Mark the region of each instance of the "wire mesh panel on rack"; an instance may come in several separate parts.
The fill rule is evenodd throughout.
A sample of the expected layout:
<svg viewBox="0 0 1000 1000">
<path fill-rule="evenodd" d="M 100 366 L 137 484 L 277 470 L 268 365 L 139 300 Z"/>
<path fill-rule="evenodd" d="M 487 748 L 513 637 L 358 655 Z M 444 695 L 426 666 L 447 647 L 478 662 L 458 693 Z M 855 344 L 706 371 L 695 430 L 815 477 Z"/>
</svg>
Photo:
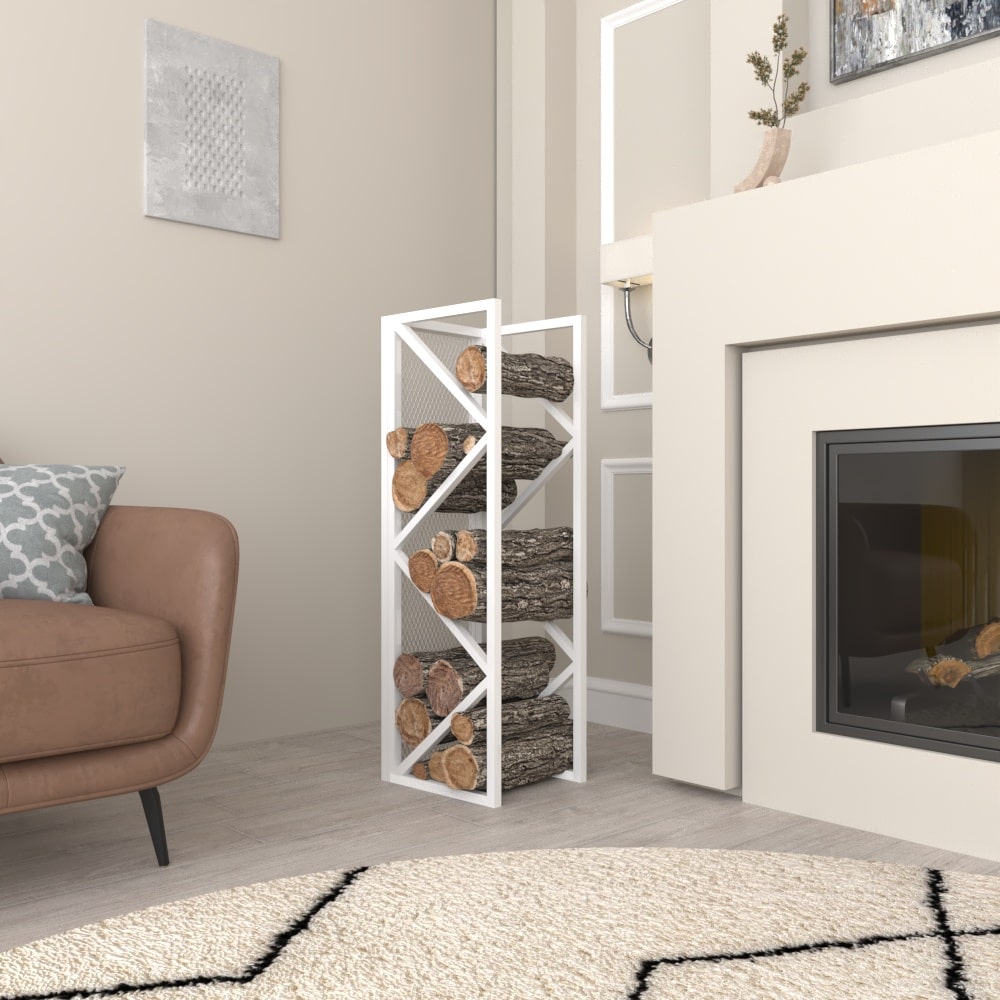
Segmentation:
<svg viewBox="0 0 1000 1000">
<path fill-rule="evenodd" d="M 382 774 L 386 781 L 499 807 L 502 790 L 554 776 L 582 782 L 586 777 L 586 557 L 583 323 L 581 316 L 501 327 L 498 299 L 382 317 L 383 528 L 382 533 Z M 554 477 L 572 473 L 572 527 L 513 529 L 514 520 Z M 572 360 L 517 352 L 518 335 L 570 333 Z M 538 415 L 535 427 L 501 426 L 501 397 L 505 392 L 530 400 Z M 431 548 L 438 535 L 463 542 L 450 555 Z"/>
<path fill-rule="evenodd" d="M 459 423 L 468 419 L 467 411 L 442 387 L 440 382 L 410 350 L 404 349 L 402 353 L 401 376 L 401 425 L 409 427 L 415 427 L 425 422 Z M 472 343 L 471 339 L 434 333 L 417 327 L 414 332 L 442 362 L 449 370 L 453 370 L 461 352 Z"/>
</svg>

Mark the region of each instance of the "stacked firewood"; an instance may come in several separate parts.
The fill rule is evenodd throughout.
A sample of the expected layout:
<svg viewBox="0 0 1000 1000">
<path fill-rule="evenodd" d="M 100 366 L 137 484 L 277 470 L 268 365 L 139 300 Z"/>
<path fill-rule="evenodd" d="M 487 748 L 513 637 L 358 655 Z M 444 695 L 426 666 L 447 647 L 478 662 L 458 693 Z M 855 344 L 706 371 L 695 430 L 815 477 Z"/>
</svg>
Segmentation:
<svg viewBox="0 0 1000 1000">
<path fill-rule="evenodd" d="M 985 624 L 975 626 L 960 635 L 910 662 L 906 669 L 931 686 L 955 688 L 963 683 L 1000 673 L 1000 619 L 995 619 Z"/>
<path fill-rule="evenodd" d="M 402 653 L 394 664 L 393 679 L 401 698 L 394 719 L 403 745 L 411 751 L 425 742 L 440 720 L 447 719 L 448 734 L 411 769 L 415 777 L 443 782 L 455 789 L 483 791 L 487 783 L 487 700 L 460 712 L 455 709 L 484 679 L 484 673 L 463 646 L 442 650 Z M 557 656 L 554 645 L 542 636 L 503 640 L 499 663 L 489 665 L 499 673 L 500 783 L 506 790 L 561 773 L 573 766 L 573 729 L 568 702 L 557 695 L 545 694 Z M 500 548 L 502 621 L 549 621 L 573 616 L 573 532 L 569 527 L 502 532 Z M 408 573 L 415 586 L 428 596 L 440 616 L 485 623 L 487 596 L 487 532 L 471 530 L 439 531 L 425 547 L 409 555 Z M 429 423 L 393 429 L 386 437 L 386 448 L 397 463 L 390 490 L 397 510 L 417 511 L 483 438 L 481 425 Z M 544 428 L 500 427 L 501 503 L 505 508 L 516 498 L 518 480 L 535 480 L 564 452 L 565 444 Z M 563 402 L 573 390 L 573 369 L 570 361 L 538 355 L 501 353 L 500 390 L 506 394 Z M 437 509 L 444 513 L 474 513 L 486 511 L 486 456 L 484 451 Z M 487 391 L 487 351 L 479 345 L 463 351 L 454 368 L 460 384 L 471 393 Z"/>
<path fill-rule="evenodd" d="M 462 646 L 441 651 L 406 653 L 397 658 L 393 671 L 394 683 L 403 698 L 396 711 L 396 725 L 403 743 L 412 750 L 430 734 L 436 720 L 450 715 L 450 738 L 440 744 L 412 770 L 416 777 L 443 781 L 452 788 L 481 791 L 486 782 L 486 706 L 479 706 L 460 713 L 454 709 L 483 679 L 484 673 Z M 502 646 L 500 670 L 501 688 L 501 785 L 506 790 L 562 772 L 572 765 L 572 728 L 568 703 L 557 695 L 540 696 L 547 685 L 556 656 L 553 644 L 540 636 L 505 641 Z"/>
<path fill-rule="evenodd" d="M 396 507 L 406 513 L 419 509 L 470 451 L 484 433 L 480 424 L 443 424 L 428 422 L 415 428 L 399 427 L 389 432 L 386 439 L 387 450 L 398 462 L 392 478 L 392 498 Z M 517 480 L 533 480 L 562 452 L 565 442 L 558 441 L 548 429 L 504 426 L 501 433 L 501 502 L 505 508 L 517 497 Z M 486 507 L 486 459 L 484 453 L 438 508 L 441 512 L 464 513 L 483 512 Z"/>
<path fill-rule="evenodd" d="M 389 454 L 398 461 L 392 480 L 392 497 L 397 508 L 405 512 L 418 510 L 477 443 L 484 431 L 479 424 L 443 424 L 428 422 L 414 428 L 399 427 L 387 433 L 386 446 Z M 505 508 L 517 497 L 517 480 L 532 480 L 538 477 L 547 465 L 562 453 L 565 442 L 559 441 L 546 429 L 506 426 L 501 429 L 501 502 Z M 512 395 L 542 397 L 558 402 L 564 400 L 573 389 L 572 365 L 564 359 L 533 354 L 506 354 L 502 354 L 501 391 Z M 438 508 L 440 512 L 475 513 L 485 511 L 486 462 L 484 454 Z M 484 347 L 472 346 L 462 352 L 456 364 L 456 375 L 463 386 L 471 392 L 484 392 L 486 388 L 486 356 Z"/>
<path fill-rule="evenodd" d="M 569 527 L 505 530 L 501 538 L 502 579 L 501 584 L 502 620 L 508 622 L 532 620 L 547 621 L 572 617 L 573 610 L 573 532 Z M 411 553 L 408 562 L 410 579 L 418 589 L 429 595 L 436 611 L 446 618 L 482 622 L 486 621 L 486 530 L 439 531 L 429 546 Z"/>
</svg>

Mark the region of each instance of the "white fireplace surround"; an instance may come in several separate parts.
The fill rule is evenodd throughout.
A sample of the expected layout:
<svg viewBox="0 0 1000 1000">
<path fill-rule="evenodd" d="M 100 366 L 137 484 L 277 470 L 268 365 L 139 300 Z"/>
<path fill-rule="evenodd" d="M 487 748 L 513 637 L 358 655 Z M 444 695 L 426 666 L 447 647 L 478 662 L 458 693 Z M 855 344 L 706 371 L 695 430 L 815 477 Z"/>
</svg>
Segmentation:
<svg viewBox="0 0 1000 1000">
<path fill-rule="evenodd" d="M 990 133 L 659 213 L 653 218 L 654 332 L 657 348 L 654 382 L 653 770 L 667 777 L 725 790 L 742 786 L 744 801 L 1000 861 L 1000 763 L 814 732 L 814 432 L 823 429 L 1000 421 L 1000 131 Z"/>
</svg>

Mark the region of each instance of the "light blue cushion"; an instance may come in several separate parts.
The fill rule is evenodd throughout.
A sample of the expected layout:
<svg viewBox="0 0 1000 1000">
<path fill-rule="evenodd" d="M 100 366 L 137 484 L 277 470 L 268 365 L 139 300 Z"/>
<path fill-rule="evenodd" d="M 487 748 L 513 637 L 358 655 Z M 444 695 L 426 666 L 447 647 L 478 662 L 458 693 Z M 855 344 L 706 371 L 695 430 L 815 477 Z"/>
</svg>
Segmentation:
<svg viewBox="0 0 1000 1000">
<path fill-rule="evenodd" d="M 0 466 L 0 598 L 26 598 L 85 604 L 93 603 L 87 592 L 87 567 L 82 553 L 93 539 L 125 469 L 117 466 L 43 465 Z"/>
</svg>

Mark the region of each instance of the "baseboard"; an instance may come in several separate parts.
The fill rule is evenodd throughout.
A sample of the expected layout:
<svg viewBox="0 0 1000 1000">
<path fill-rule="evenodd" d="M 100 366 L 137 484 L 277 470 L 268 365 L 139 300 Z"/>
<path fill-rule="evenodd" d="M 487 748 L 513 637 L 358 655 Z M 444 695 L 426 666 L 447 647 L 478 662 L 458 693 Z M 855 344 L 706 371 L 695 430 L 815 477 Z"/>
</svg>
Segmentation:
<svg viewBox="0 0 1000 1000">
<path fill-rule="evenodd" d="M 645 733 L 652 733 L 652 686 L 643 685 L 590 676 L 587 682 L 588 721 Z"/>
</svg>

